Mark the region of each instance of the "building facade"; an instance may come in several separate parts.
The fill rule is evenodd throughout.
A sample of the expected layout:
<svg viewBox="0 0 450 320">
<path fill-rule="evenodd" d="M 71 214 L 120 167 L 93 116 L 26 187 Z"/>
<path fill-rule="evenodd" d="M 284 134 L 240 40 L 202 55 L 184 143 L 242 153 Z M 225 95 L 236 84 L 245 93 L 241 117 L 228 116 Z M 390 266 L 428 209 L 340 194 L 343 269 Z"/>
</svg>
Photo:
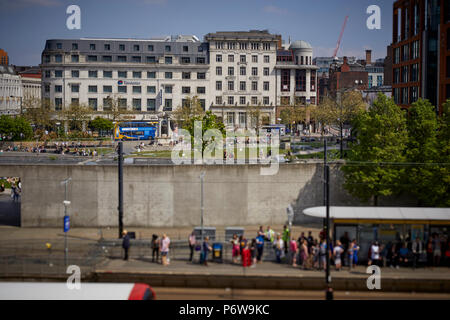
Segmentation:
<svg viewBox="0 0 450 320">
<path fill-rule="evenodd" d="M 0 49 L 0 65 L 7 66 L 9 65 L 9 60 L 7 52 L 2 49 Z"/>
<path fill-rule="evenodd" d="M 405 109 L 419 98 L 426 98 L 437 108 L 437 112 L 442 113 L 442 105 L 450 96 L 450 4 L 448 0 L 398 0 L 393 5 L 393 39 L 392 43 L 393 61 L 392 92 L 395 102 Z"/>
<path fill-rule="evenodd" d="M 31 68 L 18 72 L 18 73 L 21 78 L 23 95 L 24 100 L 28 99 L 31 100 L 33 99 L 38 101 L 41 100 L 41 73 L 40 68 Z"/>
<path fill-rule="evenodd" d="M 13 67 L 0 65 L 0 115 L 17 115 L 21 113 L 22 97 L 23 97 L 22 88 L 22 84 L 21 77 L 14 71 Z"/>
</svg>

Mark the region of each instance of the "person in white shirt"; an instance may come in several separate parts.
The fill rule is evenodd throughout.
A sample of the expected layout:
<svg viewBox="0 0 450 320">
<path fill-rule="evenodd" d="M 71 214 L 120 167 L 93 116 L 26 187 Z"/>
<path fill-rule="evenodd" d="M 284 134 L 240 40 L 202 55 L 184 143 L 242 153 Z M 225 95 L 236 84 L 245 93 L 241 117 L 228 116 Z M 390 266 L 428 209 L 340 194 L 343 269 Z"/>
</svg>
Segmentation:
<svg viewBox="0 0 450 320">
<path fill-rule="evenodd" d="M 169 265 L 168 258 L 169 248 L 170 242 L 170 238 L 165 234 L 164 233 L 161 242 L 160 250 L 161 252 L 162 262 L 163 266 L 165 266 Z"/>
<path fill-rule="evenodd" d="M 380 249 L 379 245 L 377 241 L 375 241 L 371 247 L 371 258 L 372 264 L 379 266 L 380 254 Z"/>
<path fill-rule="evenodd" d="M 338 239 L 336 242 L 336 245 L 333 250 L 335 265 L 337 271 L 339 271 L 341 269 L 342 263 L 341 259 L 341 255 L 344 251 L 342 247 L 341 248 L 341 243 Z"/>
</svg>

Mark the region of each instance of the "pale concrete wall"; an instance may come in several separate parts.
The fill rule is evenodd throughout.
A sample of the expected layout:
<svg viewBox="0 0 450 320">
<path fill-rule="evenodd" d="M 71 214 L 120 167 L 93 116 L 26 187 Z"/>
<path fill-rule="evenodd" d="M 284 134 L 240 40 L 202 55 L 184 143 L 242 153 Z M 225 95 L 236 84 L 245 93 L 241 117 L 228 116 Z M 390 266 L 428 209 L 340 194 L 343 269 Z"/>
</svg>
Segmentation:
<svg viewBox="0 0 450 320">
<path fill-rule="evenodd" d="M 171 166 L 167 165 L 144 166 L 134 165 L 124 165 L 124 225 L 128 227 L 187 226 L 196 226 L 200 224 L 200 172 L 206 171 L 204 189 L 204 223 L 208 226 L 232 226 L 260 224 L 282 224 L 287 220 L 286 209 L 291 202 L 295 209 L 295 224 L 301 224 L 320 221 L 305 218 L 301 213 L 304 208 L 323 205 L 323 165 L 319 163 L 281 165 L 277 174 L 272 176 L 262 176 L 258 165 Z M 68 198 L 72 202 L 70 208 L 71 226 L 80 227 L 118 226 L 118 171 L 116 166 L 50 165 L 0 165 L 0 176 L 17 176 L 22 178 L 23 187 L 21 221 L 23 227 L 57 227 L 62 226 L 64 211 L 64 187 L 59 183 L 68 177 L 72 177 L 68 190 Z M 349 196 L 342 188 L 343 179 L 337 167 L 332 167 L 330 194 L 332 205 L 359 205 L 358 201 Z"/>
</svg>

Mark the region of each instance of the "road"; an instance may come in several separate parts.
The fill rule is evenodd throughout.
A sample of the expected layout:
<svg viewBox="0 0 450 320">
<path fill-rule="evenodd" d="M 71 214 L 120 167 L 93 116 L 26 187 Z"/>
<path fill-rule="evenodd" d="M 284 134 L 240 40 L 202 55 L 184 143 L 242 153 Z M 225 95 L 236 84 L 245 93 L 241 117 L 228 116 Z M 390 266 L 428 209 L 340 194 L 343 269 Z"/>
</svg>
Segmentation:
<svg viewBox="0 0 450 320">
<path fill-rule="evenodd" d="M 323 300 L 325 293 L 321 291 L 280 290 L 265 290 L 243 289 L 229 289 L 186 288 L 154 287 L 157 299 L 162 300 L 304 300 L 308 299 L 317 300 Z M 351 291 L 341 292 L 334 292 L 334 298 L 337 300 L 386 300 L 405 299 L 409 300 L 420 299 L 424 299 L 437 300 L 441 299 L 450 300 L 450 294 L 430 293 L 385 292 L 369 291 L 365 292 Z"/>
</svg>

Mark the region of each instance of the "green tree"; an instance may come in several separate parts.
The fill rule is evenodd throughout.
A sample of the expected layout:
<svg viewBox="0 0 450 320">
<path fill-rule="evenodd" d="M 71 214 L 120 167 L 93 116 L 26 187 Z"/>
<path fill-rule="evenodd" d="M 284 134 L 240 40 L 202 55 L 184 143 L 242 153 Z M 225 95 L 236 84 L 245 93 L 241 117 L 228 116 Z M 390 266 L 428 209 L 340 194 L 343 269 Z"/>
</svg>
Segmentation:
<svg viewBox="0 0 450 320">
<path fill-rule="evenodd" d="M 380 94 L 374 102 L 372 107 L 366 112 L 359 113 L 353 123 L 354 126 L 357 130 L 357 140 L 352 146 L 352 151 L 349 155 L 349 160 L 342 168 L 345 178 L 344 187 L 353 195 L 364 201 L 372 200 L 375 207 L 378 203 L 379 196 L 387 196 L 394 195 L 401 192 L 400 186 L 404 171 L 404 167 L 396 165 L 394 163 L 400 163 L 405 161 L 404 151 L 407 143 L 407 132 L 405 115 L 392 99 L 388 99 L 385 95 Z"/>
<path fill-rule="evenodd" d="M 178 126 L 186 129 L 185 126 L 189 126 L 192 120 L 192 119 L 202 117 L 205 115 L 205 111 L 203 109 L 197 96 L 191 97 L 187 97 L 184 101 L 183 105 L 177 108 L 172 114 L 176 121 Z"/>
<path fill-rule="evenodd" d="M 94 120 L 90 121 L 89 127 L 94 130 L 99 132 L 99 133 L 103 131 L 109 131 L 113 129 L 113 124 L 111 120 L 100 117 L 96 117 Z"/>
<path fill-rule="evenodd" d="M 23 116 L 32 124 L 37 128 L 43 129 L 51 127 L 52 123 L 52 119 L 54 116 L 54 112 L 52 112 L 52 108 L 51 103 L 49 99 L 43 99 L 43 100 L 35 98 L 24 98 L 23 101 Z"/>
<path fill-rule="evenodd" d="M 222 121 L 219 120 L 216 115 L 214 115 L 211 111 L 207 111 L 203 116 L 196 116 L 191 118 L 189 122 L 184 122 L 183 129 L 187 130 L 190 133 L 192 146 L 194 149 L 194 130 L 196 121 L 202 121 L 202 138 L 206 131 L 210 129 L 215 129 L 219 130 L 224 137 L 226 133 L 225 126 Z M 209 142 L 202 140 L 202 152 L 204 151 L 206 146 Z"/>
<path fill-rule="evenodd" d="M 68 108 L 60 112 L 61 119 L 68 121 L 71 128 L 75 130 L 82 131 L 83 122 L 87 122 L 90 118 L 92 111 L 89 107 L 75 103 L 72 103 Z"/>
<path fill-rule="evenodd" d="M 32 128 L 29 122 L 23 117 L 17 117 L 13 118 L 3 114 L 0 118 L 0 134 L 2 137 L 6 137 L 6 139 L 15 140 L 23 140 L 30 139 L 33 134 Z"/>
<path fill-rule="evenodd" d="M 443 105 L 443 112 L 439 120 L 439 124 L 437 136 L 438 142 L 438 160 L 441 165 L 439 167 L 439 172 L 437 172 L 437 184 L 440 186 L 434 190 L 435 192 L 434 196 L 435 198 L 434 206 L 450 207 L 450 98 Z"/>
</svg>

